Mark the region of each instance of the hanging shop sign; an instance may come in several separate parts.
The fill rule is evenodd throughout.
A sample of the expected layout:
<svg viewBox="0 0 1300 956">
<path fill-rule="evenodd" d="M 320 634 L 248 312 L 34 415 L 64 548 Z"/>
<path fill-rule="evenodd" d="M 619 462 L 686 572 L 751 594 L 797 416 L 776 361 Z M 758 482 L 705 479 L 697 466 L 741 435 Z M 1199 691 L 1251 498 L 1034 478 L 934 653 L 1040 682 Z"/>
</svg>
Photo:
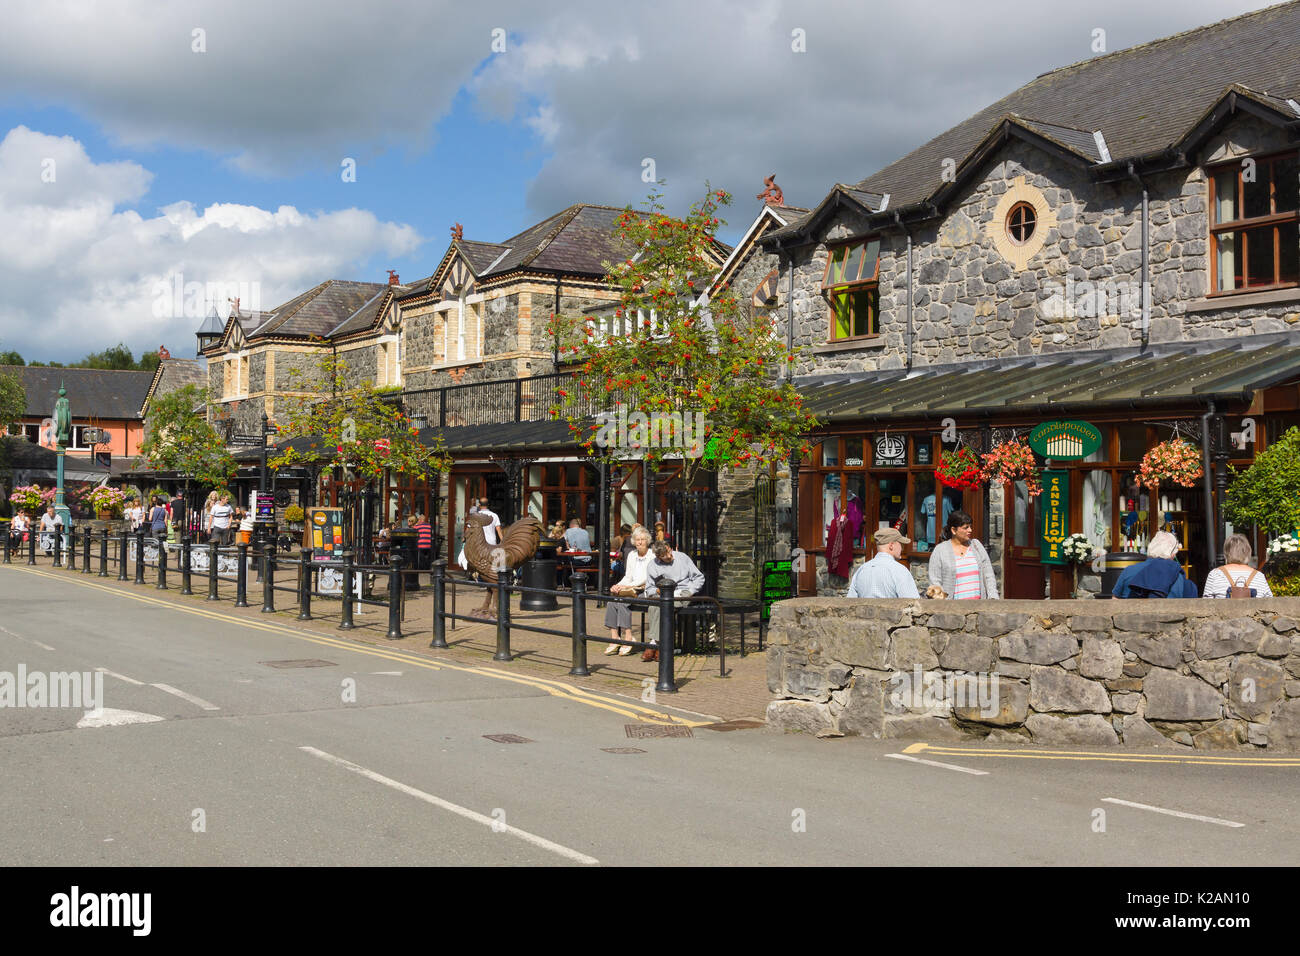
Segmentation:
<svg viewBox="0 0 1300 956">
<path fill-rule="evenodd" d="M 1102 445 L 1102 433 L 1092 424 L 1081 421 L 1057 421 L 1040 424 L 1031 431 L 1028 444 L 1032 450 L 1043 457 L 1055 460 L 1076 460 L 1085 458 L 1097 451 Z"/>
<path fill-rule="evenodd" d="M 1045 564 L 1067 564 L 1068 560 L 1062 550 L 1063 544 L 1069 534 L 1069 471 L 1052 469 L 1042 471 L 1042 490 L 1039 507 L 1041 515 L 1040 524 L 1040 561 Z"/>
<path fill-rule="evenodd" d="M 792 568 L 792 560 L 765 561 L 762 568 L 761 585 L 761 620 L 765 622 L 769 620 L 773 603 L 795 597 L 795 574 Z"/>
<path fill-rule="evenodd" d="M 904 466 L 906 462 L 906 441 L 904 437 L 889 435 L 882 435 L 874 441 L 874 467 L 891 467 Z"/>
<path fill-rule="evenodd" d="M 306 530 L 310 543 L 304 542 L 304 546 L 312 549 L 312 562 L 334 562 L 342 560 L 345 540 L 342 508 L 319 507 L 306 508 L 307 521 Z"/>
</svg>

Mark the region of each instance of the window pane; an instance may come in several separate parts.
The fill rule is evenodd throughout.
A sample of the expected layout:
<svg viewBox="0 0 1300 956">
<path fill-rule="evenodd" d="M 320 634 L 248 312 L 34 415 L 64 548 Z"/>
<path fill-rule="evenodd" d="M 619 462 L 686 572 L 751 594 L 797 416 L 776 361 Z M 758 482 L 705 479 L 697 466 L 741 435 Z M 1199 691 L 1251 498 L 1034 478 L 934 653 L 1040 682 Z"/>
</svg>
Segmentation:
<svg viewBox="0 0 1300 956">
<path fill-rule="evenodd" d="M 938 504 L 935 492 L 935 480 L 932 471 L 915 474 L 915 512 L 917 516 L 911 527 L 914 534 L 908 535 L 914 539 L 914 550 L 918 552 L 926 552 L 932 549 L 937 540 L 938 524 Z"/>
<path fill-rule="evenodd" d="M 1259 229 L 1249 230 L 1245 233 L 1246 287 L 1274 284 L 1275 244 L 1275 230 L 1272 226 Z"/>
<path fill-rule="evenodd" d="M 1275 161 L 1274 168 L 1275 204 L 1277 213 L 1295 212 L 1300 204 L 1298 197 L 1300 190 L 1300 162 L 1295 155 Z"/>
<path fill-rule="evenodd" d="M 862 472 L 844 474 L 847 497 L 845 512 L 852 527 L 853 543 L 854 548 L 865 548 L 871 537 L 871 529 L 867 529 L 866 514 L 866 504 L 867 500 L 866 487 L 867 475 Z"/>
<path fill-rule="evenodd" d="M 845 453 L 844 466 L 848 468 L 862 467 L 866 462 L 866 453 L 863 446 L 870 447 L 869 439 L 865 439 L 861 436 L 853 436 L 845 439 Z"/>
<path fill-rule="evenodd" d="M 948 519 L 954 510 L 970 510 L 964 507 L 963 497 L 964 493 L 957 489 L 943 487 L 941 496 L 942 502 L 936 530 L 939 540 L 943 540 L 945 536 L 945 530 Z"/>
<path fill-rule="evenodd" d="M 876 316 L 878 305 L 878 291 L 875 287 L 867 289 L 848 290 L 835 293 L 832 300 L 835 314 L 834 337 L 838 339 L 876 334 Z"/>
<path fill-rule="evenodd" d="M 1280 241 L 1280 281 L 1293 283 L 1300 282 L 1300 224 L 1293 222 L 1279 225 Z"/>
<path fill-rule="evenodd" d="M 839 440 L 836 438 L 828 438 L 821 444 L 822 452 L 822 466 L 834 466 L 840 465 L 839 452 Z"/>
<path fill-rule="evenodd" d="M 1127 424 L 1118 426 L 1120 457 L 1120 461 L 1140 461 L 1147 451 L 1147 443 L 1146 426 L 1138 424 Z"/>
<path fill-rule="evenodd" d="M 1029 525 L 1032 519 L 1030 498 L 1028 494 L 1026 482 L 1016 481 L 1014 485 L 1013 543 L 1015 547 L 1028 547 L 1030 539 Z"/>
<path fill-rule="evenodd" d="M 837 339 L 848 338 L 852 336 L 852 310 L 850 298 L 847 294 L 839 293 L 833 296 L 832 301 L 834 316 L 833 338 Z"/>
<path fill-rule="evenodd" d="M 872 534 L 876 530 L 886 528 L 896 528 L 908 537 L 912 537 L 908 532 L 908 519 L 906 503 L 907 480 L 905 476 L 877 478 L 879 498 L 876 522 L 871 529 Z"/>
<path fill-rule="evenodd" d="M 841 495 L 841 475 L 836 472 L 824 474 L 822 487 L 823 513 L 821 536 L 823 547 L 828 541 L 827 530 L 834 519 Z"/>
<path fill-rule="evenodd" d="M 580 475 L 581 469 L 581 465 L 574 463 L 563 465 L 564 473 L 564 483 L 566 487 L 571 488 L 579 487 L 581 482 Z M 581 515 L 572 515 L 576 517 Z"/>
<path fill-rule="evenodd" d="M 1215 223 L 1226 223 L 1236 219 L 1237 198 L 1236 194 L 1238 177 L 1238 171 L 1236 167 L 1230 167 L 1217 172 L 1214 177 L 1215 187 Z"/>
<path fill-rule="evenodd" d="M 1237 233 L 1222 233 L 1217 236 L 1216 286 L 1219 291 L 1227 291 L 1237 289 L 1241 284 L 1241 278 L 1237 271 L 1238 258 L 1237 253 Z"/>
<path fill-rule="evenodd" d="M 1268 215 L 1271 211 L 1270 182 L 1270 165 L 1265 163 L 1256 164 L 1253 182 L 1246 181 L 1243 174 L 1242 191 L 1242 204 L 1243 218 L 1251 218 Z"/>
<path fill-rule="evenodd" d="M 862 256 L 860 258 L 860 264 L 856 278 L 860 280 L 870 280 L 874 278 L 877 270 L 880 244 L 879 240 L 873 240 L 864 244 Z"/>
<path fill-rule="evenodd" d="M 1110 472 L 1104 471 L 1094 471 L 1085 474 L 1083 485 L 1082 512 L 1083 532 L 1096 550 L 1110 550 L 1112 495 Z"/>
</svg>

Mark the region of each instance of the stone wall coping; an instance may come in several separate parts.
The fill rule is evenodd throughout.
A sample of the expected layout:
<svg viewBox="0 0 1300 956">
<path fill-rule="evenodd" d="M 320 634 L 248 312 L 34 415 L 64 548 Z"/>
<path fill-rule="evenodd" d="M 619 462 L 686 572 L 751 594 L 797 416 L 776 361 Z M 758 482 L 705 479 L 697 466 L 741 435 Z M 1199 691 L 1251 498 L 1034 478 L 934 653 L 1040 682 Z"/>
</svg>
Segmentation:
<svg viewBox="0 0 1300 956">
<path fill-rule="evenodd" d="M 1239 618 L 1253 610 L 1274 611 L 1291 615 L 1300 614 L 1300 597 L 1279 597 L 1242 600 L 1197 598 L 1193 599 L 1133 600 L 1124 599 L 1002 600 L 959 601 L 948 599 L 883 599 L 823 597 L 804 597 L 781 601 L 773 605 L 772 621 L 792 617 L 796 610 L 815 609 L 841 610 L 858 607 L 877 607 L 918 612 L 922 614 L 943 613 L 976 613 L 983 612 L 1094 616 L 1121 613 L 1179 613 L 1191 617 Z"/>
</svg>

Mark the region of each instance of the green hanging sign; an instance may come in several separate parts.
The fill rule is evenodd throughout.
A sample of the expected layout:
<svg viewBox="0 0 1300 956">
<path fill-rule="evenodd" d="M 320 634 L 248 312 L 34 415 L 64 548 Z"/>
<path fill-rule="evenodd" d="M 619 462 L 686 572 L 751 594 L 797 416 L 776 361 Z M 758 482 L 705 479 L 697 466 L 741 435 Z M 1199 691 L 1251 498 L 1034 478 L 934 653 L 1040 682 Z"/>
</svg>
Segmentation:
<svg viewBox="0 0 1300 956">
<path fill-rule="evenodd" d="M 1069 471 L 1052 469 L 1042 471 L 1042 491 L 1039 498 L 1040 526 L 1040 561 L 1045 564 L 1067 564 L 1068 560 L 1062 552 L 1062 546 L 1069 533 Z"/>
<path fill-rule="evenodd" d="M 1102 435 L 1096 427 L 1089 423 L 1081 421 L 1057 421 L 1040 424 L 1031 431 L 1028 442 L 1031 449 L 1042 457 L 1057 460 L 1076 460 L 1085 458 L 1097 451 L 1102 445 Z"/>
</svg>

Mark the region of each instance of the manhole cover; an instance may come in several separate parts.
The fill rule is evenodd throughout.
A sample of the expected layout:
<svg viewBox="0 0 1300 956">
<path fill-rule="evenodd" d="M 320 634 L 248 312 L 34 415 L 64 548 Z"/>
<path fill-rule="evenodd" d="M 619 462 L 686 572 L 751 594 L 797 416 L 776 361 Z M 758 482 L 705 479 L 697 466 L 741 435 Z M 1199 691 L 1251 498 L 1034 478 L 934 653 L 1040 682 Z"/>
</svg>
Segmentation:
<svg viewBox="0 0 1300 956">
<path fill-rule="evenodd" d="M 494 734 L 490 735 L 482 735 L 487 739 L 500 743 L 519 744 L 534 742 L 530 739 L 514 734 Z"/>
<path fill-rule="evenodd" d="M 694 737 L 691 728 L 680 725 L 670 725 L 639 723 L 625 726 L 626 733 L 629 738 L 639 739 L 652 738 L 684 738 Z"/>
<path fill-rule="evenodd" d="M 704 729 L 725 732 L 737 730 L 760 728 L 765 726 L 764 722 L 755 720 L 741 719 L 736 719 L 728 721 L 704 725 Z"/>
<path fill-rule="evenodd" d="M 646 753 L 643 749 L 632 747 L 621 747 L 617 748 L 601 748 L 603 752 L 614 754 L 635 754 Z"/>
<path fill-rule="evenodd" d="M 294 660 L 264 661 L 258 662 L 270 667 L 282 669 L 293 668 L 308 668 L 315 667 L 336 666 L 334 662 L 318 659 L 298 659 Z"/>
</svg>

